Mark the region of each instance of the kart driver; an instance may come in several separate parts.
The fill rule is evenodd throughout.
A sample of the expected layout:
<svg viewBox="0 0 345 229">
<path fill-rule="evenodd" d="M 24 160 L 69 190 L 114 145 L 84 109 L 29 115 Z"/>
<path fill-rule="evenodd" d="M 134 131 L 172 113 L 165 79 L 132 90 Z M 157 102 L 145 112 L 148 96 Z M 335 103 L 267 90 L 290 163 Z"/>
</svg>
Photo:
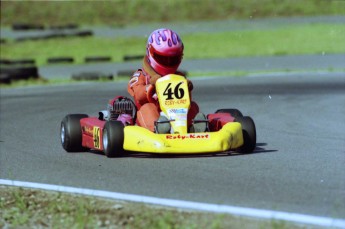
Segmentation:
<svg viewBox="0 0 345 229">
<path fill-rule="evenodd" d="M 167 121 L 166 117 L 160 115 L 157 103 L 152 103 L 148 101 L 147 94 L 154 90 L 155 82 L 161 77 L 163 77 L 168 74 L 173 74 L 184 75 L 177 71 L 183 57 L 184 46 L 181 39 L 177 33 L 169 29 L 161 28 L 152 32 L 148 38 L 146 49 L 146 54 L 143 59 L 142 68 L 135 71 L 128 84 L 128 92 L 133 98 L 138 110 L 137 113 L 137 124 L 150 130 L 160 133 L 166 133 L 170 132 L 170 124 L 167 123 L 160 128 L 155 127 L 155 121 Z M 199 106 L 192 100 L 188 115 L 188 126 L 190 126 L 191 132 L 204 132 L 206 129 L 206 122 L 198 122 L 192 125 L 192 119 L 206 120 L 205 114 L 199 113 Z M 188 79 L 188 87 L 190 91 L 194 88 L 192 82 Z"/>
</svg>

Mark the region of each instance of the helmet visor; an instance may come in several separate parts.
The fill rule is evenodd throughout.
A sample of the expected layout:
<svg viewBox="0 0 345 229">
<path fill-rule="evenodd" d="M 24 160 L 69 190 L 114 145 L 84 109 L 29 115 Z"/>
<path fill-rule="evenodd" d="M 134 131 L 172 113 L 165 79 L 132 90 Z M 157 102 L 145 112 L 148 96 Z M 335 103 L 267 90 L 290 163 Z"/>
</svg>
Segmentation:
<svg viewBox="0 0 345 229">
<path fill-rule="evenodd" d="M 161 55 L 155 52 L 153 52 L 153 57 L 157 62 L 158 63 L 164 66 L 169 67 L 173 67 L 179 65 L 181 63 L 182 57 L 181 55 L 175 56 L 167 56 Z"/>
</svg>

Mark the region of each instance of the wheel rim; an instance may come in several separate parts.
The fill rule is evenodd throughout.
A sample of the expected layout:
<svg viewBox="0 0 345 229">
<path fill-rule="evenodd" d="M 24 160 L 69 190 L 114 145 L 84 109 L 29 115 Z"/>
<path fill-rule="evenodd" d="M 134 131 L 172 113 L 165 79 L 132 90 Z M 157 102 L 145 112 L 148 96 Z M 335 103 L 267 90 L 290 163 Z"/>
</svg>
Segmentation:
<svg viewBox="0 0 345 229">
<path fill-rule="evenodd" d="M 108 145 L 108 138 L 107 131 L 105 128 L 103 131 L 103 146 L 104 150 L 106 150 Z"/>
<path fill-rule="evenodd" d="M 65 128 L 63 124 L 61 127 L 61 137 L 60 135 L 61 139 L 62 144 L 64 144 L 65 140 Z"/>
</svg>

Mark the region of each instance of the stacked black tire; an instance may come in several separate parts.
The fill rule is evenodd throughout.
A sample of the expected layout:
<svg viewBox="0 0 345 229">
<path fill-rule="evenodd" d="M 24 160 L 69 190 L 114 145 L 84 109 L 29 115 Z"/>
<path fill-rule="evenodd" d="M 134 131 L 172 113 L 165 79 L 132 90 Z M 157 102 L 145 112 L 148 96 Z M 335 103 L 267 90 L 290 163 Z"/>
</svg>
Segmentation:
<svg viewBox="0 0 345 229">
<path fill-rule="evenodd" d="M 1 60 L 0 67 L 0 83 L 3 84 L 8 84 L 12 82 L 13 81 L 23 80 L 34 79 L 38 79 L 39 77 L 39 72 L 34 60 Z"/>
</svg>

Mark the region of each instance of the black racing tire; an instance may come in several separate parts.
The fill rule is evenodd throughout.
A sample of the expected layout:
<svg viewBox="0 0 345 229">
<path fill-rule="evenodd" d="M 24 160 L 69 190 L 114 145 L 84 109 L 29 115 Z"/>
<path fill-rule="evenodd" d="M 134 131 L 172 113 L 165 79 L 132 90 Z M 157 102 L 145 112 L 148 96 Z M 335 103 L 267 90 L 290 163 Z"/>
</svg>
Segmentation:
<svg viewBox="0 0 345 229">
<path fill-rule="evenodd" d="M 49 27 L 49 29 L 54 30 L 58 30 L 73 29 L 78 29 L 79 27 L 79 25 L 75 24 L 66 24 L 64 25 L 53 25 Z"/>
<path fill-rule="evenodd" d="M 239 122 L 241 124 L 242 128 L 243 139 L 244 141 L 243 145 L 239 148 L 236 150 L 240 153 L 242 153 L 246 154 L 251 153 L 255 150 L 256 144 L 256 129 L 255 124 L 252 118 L 248 116 L 243 116 L 245 117 L 237 117 L 235 120 L 235 122 Z"/>
<path fill-rule="evenodd" d="M 0 64 L 9 65 L 18 65 L 16 66 L 21 65 L 35 65 L 36 61 L 33 59 L 18 59 L 14 60 L 4 59 L 0 59 Z"/>
<path fill-rule="evenodd" d="M 47 63 L 51 64 L 62 63 L 72 63 L 74 62 L 74 58 L 72 57 L 51 57 L 47 59 Z"/>
<path fill-rule="evenodd" d="M 95 62 L 110 62 L 112 59 L 112 57 L 108 56 L 87 56 L 89 57 L 85 57 L 84 60 L 86 63 Z"/>
<path fill-rule="evenodd" d="M 12 61 L 8 59 L 0 59 L 0 65 L 8 65 L 12 64 Z"/>
<path fill-rule="evenodd" d="M 61 123 L 60 132 L 61 143 L 64 149 L 68 152 L 83 152 L 87 150 L 86 148 L 82 147 L 82 131 L 80 123 L 81 118 L 86 118 L 89 116 L 85 114 L 71 114 L 64 117 Z"/>
<path fill-rule="evenodd" d="M 0 84 L 10 84 L 11 82 L 11 78 L 9 74 L 1 73 L 0 74 Z"/>
<path fill-rule="evenodd" d="M 19 59 L 15 60 L 11 60 L 11 64 L 26 65 L 35 65 L 36 63 L 37 62 L 33 59 Z"/>
<path fill-rule="evenodd" d="M 234 109 L 230 108 L 231 109 L 219 109 L 214 113 L 227 113 L 231 114 L 231 116 L 235 117 L 233 118 L 243 117 L 243 114 L 238 109 Z"/>
<path fill-rule="evenodd" d="M 91 30 L 86 30 L 84 31 L 79 31 L 70 35 L 74 36 L 83 37 L 93 36 L 93 31 Z"/>
<path fill-rule="evenodd" d="M 15 23 L 12 25 L 12 29 L 15 30 L 44 30 L 44 25 L 36 24 L 19 23 Z"/>
<path fill-rule="evenodd" d="M 0 73 L 7 74 L 10 76 L 11 80 L 26 80 L 30 78 L 38 79 L 39 78 L 38 69 L 36 66 L 18 66 L 14 65 L 16 66 L 4 66 L 0 68 Z"/>
<path fill-rule="evenodd" d="M 103 129 L 103 137 L 102 141 L 105 155 L 110 158 L 113 157 L 118 157 L 123 155 L 124 151 L 123 147 L 124 141 L 124 125 L 119 121 L 107 121 Z"/>
<path fill-rule="evenodd" d="M 123 60 L 126 61 L 127 61 L 142 60 L 144 57 L 144 55 L 125 55 L 124 57 L 123 55 Z"/>
</svg>

